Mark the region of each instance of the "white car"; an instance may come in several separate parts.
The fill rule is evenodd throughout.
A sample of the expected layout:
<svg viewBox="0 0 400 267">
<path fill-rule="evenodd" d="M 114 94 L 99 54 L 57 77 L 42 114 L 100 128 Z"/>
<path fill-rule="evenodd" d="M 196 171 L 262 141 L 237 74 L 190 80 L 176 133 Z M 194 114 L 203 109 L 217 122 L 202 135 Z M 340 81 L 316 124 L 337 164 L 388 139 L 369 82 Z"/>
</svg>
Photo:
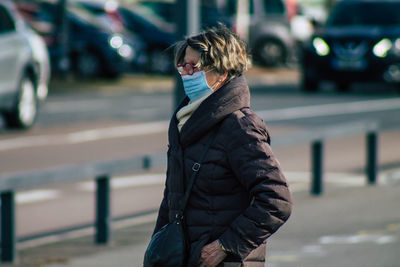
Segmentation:
<svg viewBox="0 0 400 267">
<path fill-rule="evenodd" d="M 6 128 L 14 128 L 25 129 L 31 127 L 34 123 L 36 119 L 40 102 L 46 99 L 48 92 L 48 86 L 50 75 L 50 69 L 48 52 L 44 41 L 25 23 L 17 12 L 15 6 L 7 0 L 5 1 L 0 1 L 0 110 L 3 116 Z"/>
</svg>

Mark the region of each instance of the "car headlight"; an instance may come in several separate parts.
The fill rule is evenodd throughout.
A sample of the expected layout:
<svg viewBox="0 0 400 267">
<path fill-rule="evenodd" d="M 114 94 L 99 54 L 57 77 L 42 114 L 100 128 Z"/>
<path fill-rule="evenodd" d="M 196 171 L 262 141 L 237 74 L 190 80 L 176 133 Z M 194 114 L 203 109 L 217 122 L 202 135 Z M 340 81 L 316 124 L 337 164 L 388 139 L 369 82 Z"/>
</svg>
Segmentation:
<svg viewBox="0 0 400 267">
<path fill-rule="evenodd" d="M 325 56 L 329 54 L 330 53 L 330 49 L 329 45 L 325 42 L 325 40 L 319 37 L 315 37 L 312 42 L 313 46 L 316 51 L 316 53 L 320 56 Z"/>
<path fill-rule="evenodd" d="M 118 49 L 118 53 L 120 56 L 129 60 L 133 59 L 135 56 L 135 51 L 133 47 L 129 45 L 125 44 Z"/>
<path fill-rule="evenodd" d="M 109 44 L 112 48 L 117 49 L 121 48 L 123 46 L 124 42 L 122 37 L 118 35 L 113 35 L 109 40 Z"/>
<path fill-rule="evenodd" d="M 388 52 L 389 52 L 393 45 L 391 40 L 384 38 L 376 44 L 375 45 L 373 48 L 373 54 L 378 57 L 382 58 L 386 57 Z"/>
<path fill-rule="evenodd" d="M 400 56 L 400 38 L 397 38 L 394 42 L 393 48 L 394 52 L 397 56 Z"/>
</svg>

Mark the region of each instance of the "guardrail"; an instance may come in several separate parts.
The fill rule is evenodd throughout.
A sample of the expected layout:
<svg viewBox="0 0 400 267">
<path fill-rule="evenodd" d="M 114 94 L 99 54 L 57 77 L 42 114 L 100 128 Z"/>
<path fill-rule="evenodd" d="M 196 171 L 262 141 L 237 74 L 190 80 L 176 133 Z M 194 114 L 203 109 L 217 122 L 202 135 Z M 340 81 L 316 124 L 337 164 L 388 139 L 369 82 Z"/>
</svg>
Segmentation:
<svg viewBox="0 0 400 267">
<path fill-rule="evenodd" d="M 110 236 L 111 221 L 110 212 L 110 180 L 115 174 L 132 172 L 149 169 L 155 167 L 166 166 L 166 153 L 159 153 L 149 156 L 135 157 L 84 164 L 65 166 L 29 172 L 0 175 L 1 222 L 1 262 L 14 262 L 16 253 L 15 208 L 15 191 L 48 184 L 95 179 L 97 188 L 96 193 L 95 243 L 100 244 L 108 243 Z M 278 147 L 289 146 L 302 143 L 311 143 L 312 153 L 312 175 L 310 191 L 311 195 L 321 195 L 323 191 L 323 140 L 359 134 L 366 134 L 367 161 L 366 159 L 367 184 L 376 184 L 378 168 L 377 161 L 378 132 L 388 130 L 400 128 L 400 123 L 394 125 L 384 126 L 376 122 L 364 121 L 337 125 L 321 128 L 314 128 L 303 132 L 275 137 L 272 141 L 272 147 Z"/>
</svg>

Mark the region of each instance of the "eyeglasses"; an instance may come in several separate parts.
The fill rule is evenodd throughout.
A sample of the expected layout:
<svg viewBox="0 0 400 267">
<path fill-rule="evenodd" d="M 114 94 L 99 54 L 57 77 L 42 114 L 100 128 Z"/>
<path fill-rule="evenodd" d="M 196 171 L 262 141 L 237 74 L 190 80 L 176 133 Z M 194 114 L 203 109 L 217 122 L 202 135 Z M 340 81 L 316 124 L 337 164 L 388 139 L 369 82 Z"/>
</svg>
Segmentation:
<svg viewBox="0 0 400 267">
<path fill-rule="evenodd" d="M 191 75 L 196 72 L 199 71 L 199 67 L 194 65 L 190 63 L 185 63 L 177 65 L 177 69 L 178 71 L 181 76 L 186 75 Z"/>
</svg>

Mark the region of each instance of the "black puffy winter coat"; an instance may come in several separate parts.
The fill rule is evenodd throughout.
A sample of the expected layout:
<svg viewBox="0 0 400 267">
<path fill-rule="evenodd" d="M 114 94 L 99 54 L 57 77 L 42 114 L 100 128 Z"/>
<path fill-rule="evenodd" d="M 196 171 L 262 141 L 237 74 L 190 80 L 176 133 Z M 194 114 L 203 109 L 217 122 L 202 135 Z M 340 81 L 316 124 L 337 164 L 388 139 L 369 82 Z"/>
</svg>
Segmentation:
<svg viewBox="0 0 400 267">
<path fill-rule="evenodd" d="M 265 124 L 250 108 L 250 94 L 245 78 L 241 76 L 233 79 L 203 101 L 179 132 L 177 126 L 176 111 L 170 122 L 167 176 L 163 200 L 160 207 L 155 232 L 164 225 L 174 220 L 188 180 L 191 176 L 193 164 L 198 161 L 213 130 L 218 132 L 204 160 L 192 190 L 185 213 L 185 219 L 190 245 L 189 266 L 196 266 L 203 246 L 219 238 L 229 254 L 224 261 L 224 266 L 264 266 L 266 250 L 266 239 L 278 229 L 288 218 L 291 212 L 291 195 L 285 178 L 270 148 L 270 139 Z M 187 97 L 176 110 L 188 104 Z"/>
</svg>

